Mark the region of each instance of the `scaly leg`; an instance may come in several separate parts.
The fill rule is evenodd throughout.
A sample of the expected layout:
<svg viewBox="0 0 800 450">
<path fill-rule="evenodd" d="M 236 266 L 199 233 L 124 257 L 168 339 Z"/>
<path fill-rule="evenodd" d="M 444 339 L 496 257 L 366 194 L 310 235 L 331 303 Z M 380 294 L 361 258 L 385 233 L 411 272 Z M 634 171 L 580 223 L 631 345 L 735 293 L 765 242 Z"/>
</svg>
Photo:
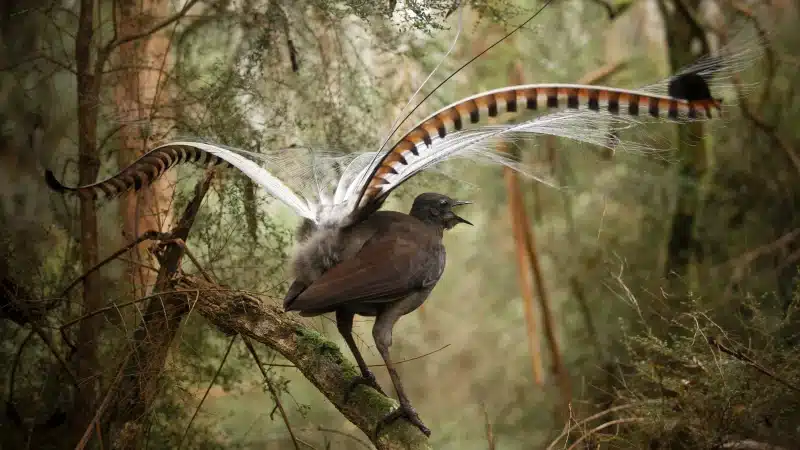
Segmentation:
<svg viewBox="0 0 800 450">
<path fill-rule="evenodd" d="M 337 329 L 343 337 L 354 356 L 358 365 L 362 375 L 354 379 L 346 391 L 344 400 L 347 402 L 353 390 L 359 385 L 367 385 L 373 388 L 383 395 L 386 396 L 377 381 L 374 375 L 367 366 L 356 344 L 352 335 L 352 327 L 354 314 L 341 310 L 336 310 L 336 317 Z"/>
<path fill-rule="evenodd" d="M 382 427 L 388 425 L 398 418 L 403 417 L 416 426 L 427 436 L 430 436 L 431 431 L 422 422 L 417 413 L 411 405 L 404 391 L 399 376 L 390 359 L 389 348 L 392 343 L 392 330 L 394 325 L 401 316 L 406 312 L 406 308 L 400 302 L 389 307 L 377 315 L 373 330 L 373 337 L 377 347 L 385 363 L 390 375 L 399 400 L 400 406 L 382 419 L 376 426 L 375 435 L 376 439 Z"/>
</svg>

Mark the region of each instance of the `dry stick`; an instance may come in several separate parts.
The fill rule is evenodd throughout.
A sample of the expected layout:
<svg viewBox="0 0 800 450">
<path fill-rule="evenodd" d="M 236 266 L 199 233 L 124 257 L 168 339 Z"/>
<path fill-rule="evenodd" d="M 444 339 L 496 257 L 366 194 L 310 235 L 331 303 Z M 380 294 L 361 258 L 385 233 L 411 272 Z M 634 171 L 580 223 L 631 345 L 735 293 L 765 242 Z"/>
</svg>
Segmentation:
<svg viewBox="0 0 800 450">
<path fill-rule="evenodd" d="M 518 278 L 522 295 L 524 300 L 524 309 L 527 326 L 528 342 L 534 380 L 537 385 L 542 386 L 544 382 L 543 371 L 540 350 L 540 344 L 536 330 L 536 321 L 533 307 L 534 301 L 532 279 L 530 273 L 530 264 L 525 250 L 523 222 L 520 217 L 520 211 L 523 207 L 520 195 L 520 190 L 516 187 L 516 175 L 510 168 L 504 168 L 504 177 L 506 181 L 509 199 L 509 205 L 517 258 Z"/>
<path fill-rule="evenodd" d="M 133 265 L 137 265 L 140 267 L 157 273 L 159 271 L 156 267 L 143 263 L 139 261 L 136 261 L 130 258 L 122 257 L 118 257 L 117 259 L 123 262 L 125 262 Z"/>
<path fill-rule="evenodd" d="M 514 171 L 505 166 L 504 173 L 508 195 L 510 215 L 517 257 L 518 280 L 524 301 L 524 307 L 528 338 L 528 342 L 534 380 L 538 386 L 542 386 L 544 382 L 543 367 L 541 355 L 541 345 L 538 333 L 536 333 L 536 320 L 534 308 L 533 287 L 530 268 L 531 264 L 525 249 L 526 220 L 522 218 L 526 213 L 517 175 Z M 510 76 L 513 84 L 522 84 L 522 66 L 518 63 L 513 66 Z M 509 154 L 513 153 L 505 144 L 501 150 Z"/>
<path fill-rule="evenodd" d="M 70 367 L 58 352 L 49 335 L 45 333 L 45 332 L 39 324 L 31 321 L 30 324 L 35 333 L 39 336 L 54 356 L 61 367 L 69 376 L 76 389 L 80 389 L 78 379 Z"/>
<path fill-rule="evenodd" d="M 185 242 L 180 238 L 165 240 L 164 244 L 172 243 L 177 245 L 181 247 L 186 255 L 187 255 L 206 281 L 216 284 L 206 271 L 202 267 L 198 260 L 189 249 Z"/>
<path fill-rule="evenodd" d="M 564 366 L 556 338 L 549 298 L 546 291 L 539 261 L 535 248 L 535 240 L 533 230 L 524 206 L 524 200 L 516 172 L 508 180 L 510 193 L 516 197 L 518 216 L 522 230 L 522 236 L 526 251 L 528 260 L 533 273 L 545 336 L 550 350 L 553 366 L 553 372 L 557 379 L 562 396 L 564 412 L 567 413 L 572 396 L 569 376 Z M 522 72 L 521 65 L 516 64 L 512 77 L 521 84 L 522 80 Z"/>
<path fill-rule="evenodd" d="M 787 387 L 799 393 L 800 389 L 787 381 L 776 375 L 771 371 L 742 353 L 741 351 L 730 349 L 720 342 L 713 336 L 709 336 L 707 339 L 709 344 L 713 345 L 721 351 L 751 366 L 760 372 L 777 381 Z"/>
<path fill-rule="evenodd" d="M 249 339 L 245 336 L 243 336 L 244 343 L 253 357 L 263 376 L 269 390 L 275 401 L 284 422 L 296 449 L 299 450 L 299 446 L 298 441 L 293 432 L 287 415 L 276 390 L 262 365 L 259 357 Z"/>
<path fill-rule="evenodd" d="M 100 314 L 123 307 L 128 306 L 165 295 L 178 293 L 191 292 L 197 292 L 193 289 L 176 289 L 178 290 L 162 291 L 143 297 L 119 304 L 113 304 L 106 307 L 100 308 L 63 324 L 59 328 L 62 337 L 68 345 L 74 348 L 74 344 L 71 343 L 65 333 L 66 328 L 97 315 Z M 226 288 L 220 290 L 232 290 L 227 288 Z"/>
<path fill-rule="evenodd" d="M 509 169 L 505 168 L 505 175 L 512 211 L 512 222 L 514 226 L 518 247 L 518 259 L 520 264 L 520 277 L 524 276 L 527 282 L 527 276 L 532 270 L 545 333 L 553 362 L 553 370 L 561 390 L 563 403 L 565 407 L 569 404 L 571 397 L 571 388 L 569 379 L 562 361 L 555 335 L 552 316 L 537 254 L 535 250 L 535 241 L 529 220 L 525 210 L 523 197 L 516 174 Z M 526 289 L 522 295 L 527 295 L 526 302 L 526 320 L 528 321 L 529 341 L 531 341 L 533 317 L 530 290 Z M 541 361 L 538 351 L 532 351 L 532 358 L 538 359 L 538 364 L 541 365 Z M 528 264 L 523 263 L 524 258 L 519 252 L 523 249 Z M 541 384 L 540 377 L 536 383 Z M 535 345 L 531 342 L 531 346 Z"/>
<path fill-rule="evenodd" d="M 151 230 L 146 232 L 136 239 L 112 254 L 89 269 L 83 274 L 67 286 L 62 292 L 60 297 L 65 297 L 69 291 L 91 274 L 140 243 L 146 240 L 161 240 L 169 238 L 170 234 Z"/>
<path fill-rule="evenodd" d="M 321 426 L 317 426 L 317 430 L 322 432 L 326 432 L 340 435 L 351 439 L 361 444 L 366 448 L 371 450 L 373 448 L 369 444 L 357 437 L 351 434 L 338 430 L 326 428 Z"/>
<path fill-rule="evenodd" d="M 578 422 L 571 426 L 565 428 L 560 435 L 555 438 L 547 448 L 546 450 L 552 450 L 557 443 L 563 438 L 568 436 L 572 431 L 584 425 L 590 421 L 594 420 L 608 414 L 633 407 L 639 404 L 625 404 L 610 408 L 609 408 L 586 418 Z"/>
<path fill-rule="evenodd" d="M 133 352 L 129 351 L 119 369 L 101 404 L 97 410 L 92 420 L 88 425 L 81 439 L 76 446 L 74 450 L 83 450 L 88 442 L 97 423 L 98 426 L 101 418 L 110 404 L 114 393 L 119 382 L 122 378 L 126 364 Z"/>
<path fill-rule="evenodd" d="M 447 344 L 437 349 L 421 355 L 414 357 L 398 361 L 394 361 L 391 363 L 396 365 L 417 360 L 431 355 L 443 350 L 452 344 Z M 268 363 L 263 365 L 273 367 L 298 368 L 294 365 L 290 364 L 272 363 Z M 379 363 L 375 364 L 368 364 L 367 367 L 384 367 L 387 365 L 384 363 Z"/>
<path fill-rule="evenodd" d="M 181 290 L 176 291 L 160 292 L 120 304 L 113 304 L 86 314 L 61 325 L 60 330 L 67 344 L 71 344 L 64 334 L 64 329 L 81 321 L 110 310 L 131 305 L 137 303 L 162 295 L 172 293 L 185 292 Z M 150 231 L 144 234 L 153 233 L 161 234 L 161 236 L 152 239 L 157 239 L 162 240 L 164 245 L 172 243 L 180 246 L 184 251 L 206 280 L 213 283 L 213 281 L 194 256 L 190 251 L 183 240 L 179 238 L 175 239 L 169 239 L 170 233 L 159 233 Z M 140 237 L 137 241 L 127 245 L 126 247 L 114 253 L 114 255 L 118 255 L 130 249 L 130 247 L 144 240 Z M 113 259 L 113 255 L 108 260 Z M 89 274 L 85 274 L 84 277 Z"/>
<path fill-rule="evenodd" d="M 104 450 L 103 440 L 99 422 L 95 422 L 95 430 L 97 434 L 98 438 L 98 442 L 100 447 L 100 450 Z"/>
<path fill-rule="evenodd" d="M 200 402 L 194 412 L 183 434 L 178 446 L 179 450 L 181 449 L 191 427 L 204 402 L 215 383 L 224 365 L 236 339 L 237 335 L 234 335 L 231 339 L 222 360 L 219 365 Z"/>
<path fill-rule="evenodd" d="M 566 411 L 572 397 L 570 381 L 569 376 L 563 364 L 555 333 L 551 309 L 548 295 L 544 285 L 544 281 L 538 257 L 536 250 L 534 233 L 528 220 L 527 215 L 523 213 L 521 216 L 522 226 L 525 231 L 524 236 L 524 242 L 533 273 L 537 292 L 537 297 L 541 311 L 545 335 L 550 351 L 553 363 L 553 370 L 559 384 L 561 390 L 563 403 Z M 522 198 L 522 193 L 518 192 L 520 199 Z M 519 190 L 518 183 L 515 189 Z"/>
<path fill-rule="evenodd" d="M 489 420 L 488 412 L 484 403 L 482 406 L 485 424 L 487 444 L 488 446 L 488 450 L 494 450 L 496 449 L 494 437 L 491 423 Z"/>
<path fill-rule="evenodd" d="M 624 418 L 618 419 L 605 423 L 594 428 L 587 433 L 582 436 L 574 443 L 566 450 L 576 450 L 579 444 L 594 434 L 602 430 L 611 426 L 620 424 L 638 422 L 643 422 L 646 420 L 643 418 L 633 417 L 635 418 Z"/>
<path fill-rule="evenodd" d="M 17 369 L 22 356 L 22 352 L 35 333 L 35 331 L 31 330 L 21 343 L 15 355 L 13 365 L 12 363 L 9 379 L 8 385 L 9 387 L 8 391 L 7 404 L 13 403 L 13 399 L 14 387 L 16 376 Z"/>
</svg>

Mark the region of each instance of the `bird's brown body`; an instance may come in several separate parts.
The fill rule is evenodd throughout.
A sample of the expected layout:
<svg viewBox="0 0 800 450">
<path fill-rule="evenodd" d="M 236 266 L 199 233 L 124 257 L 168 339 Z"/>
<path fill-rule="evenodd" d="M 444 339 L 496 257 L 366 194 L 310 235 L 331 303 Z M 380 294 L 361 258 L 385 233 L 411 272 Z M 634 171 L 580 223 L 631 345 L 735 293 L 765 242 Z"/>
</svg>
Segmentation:
<svg viewBox="0 0 800 450">
<path fill-rule="evenodd" d="M 444 270 L 446 254 L 442 242 L 443 227 L 426 223 L 413 216 L 393 211 L 378 211 L 356 225 L 343 229 L 325 229 L 312 232 L 304 242 L 300 243 L 295 255 L 294 266 L 296 282 L 308 286 L 296 297 L 287 301 L 284 305 L 287 311 L 296 310 L 306 317 L 344 309 L 363 316 L 376 316 L 385 303 L 391 303 L 407 296 L 411 291 L 428 288 L 436 283 Z"/>
<path fill-rule="evenodd" d="M 399 318 L 419 308 L 427 298 L 445 270 L 446 252 L 442 242 L 443 232 L 459 223 L 470 223 L 451 212 L 451 207 L 468 202 L 458 202 L 441 195 L 428 193 L 417 196 L 410 214 L 388 211 L 377 211 L 352 226 L 338 229 L 315 229 L 304 224 L 298 234 L 303 238 L 297 248 L 294 265 L 296 279 L 283 301 L 286 311 L 297 311 L 306 317 L 332 312 L 336 313 L 337 326 L 355 357 L 363 376 L 352 385 L 366 384 L 382 392 L 360 353 L 352 336 L 353 315 L 376 316 L 372 334 L 376 345 L 387 366 L 400 401 L 400 408 L 387 417 L 384 422 L 403 416 L 419 427 L 426 434 L 430 433 L 411 406 L 389 357 L 393 327 Z"/>
</svg>

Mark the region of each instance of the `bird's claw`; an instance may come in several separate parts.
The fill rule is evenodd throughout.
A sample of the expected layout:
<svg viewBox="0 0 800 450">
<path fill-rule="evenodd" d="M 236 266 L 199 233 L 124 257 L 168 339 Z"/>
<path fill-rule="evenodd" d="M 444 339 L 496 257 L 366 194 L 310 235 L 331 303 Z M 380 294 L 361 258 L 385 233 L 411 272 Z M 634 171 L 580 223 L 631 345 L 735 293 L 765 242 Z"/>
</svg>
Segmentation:
<svg viewBox="0 0 800 450">
<path fill-rule="evenodd" d="M 429 437 L 430 437 L 431 431 L 422 422 L 414 408 L 408 403 L 401 402 L 400 406 L 380 420 L 376 426 L 375 434 L 376 441 L 382 428 L 389 425 L 397 419 L 402 417 L 408 420 L 412 424 L 419 428 L 422 433 Z"/>
<path fill-rule="evenodd" d="M 344 400 L 346 404 L 350 396 L 357 386 L 362 385 L 366 385 L 373 388 L 377 391 L 382 395 L 386 396 L 376 379 L 372 372 L 367 371 L 366 373 L 353 379 L 345 392 Z"/>
</svg>

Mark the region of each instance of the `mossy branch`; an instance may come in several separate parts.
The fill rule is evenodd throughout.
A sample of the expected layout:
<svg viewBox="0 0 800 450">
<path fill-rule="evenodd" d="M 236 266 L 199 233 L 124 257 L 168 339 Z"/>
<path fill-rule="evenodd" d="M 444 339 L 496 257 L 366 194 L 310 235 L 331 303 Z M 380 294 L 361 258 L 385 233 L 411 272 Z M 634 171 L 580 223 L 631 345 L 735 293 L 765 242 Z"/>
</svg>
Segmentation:
<svg viewBox="0 0 800 450">
<path fill-rule="evenodd" d="M 224 332 L 230 334 L 238 333 L 268 346 L 279 353 L 297 367 L 304 376 L 349 420 L 365 433 L 379 450 L 414 450 L 431 448 L 426 437 L 415 427 L 406 421 L 398 420 L 383 429 L 378 439 L 374 439 L 374 430 L 379 420 L 398 405 L 395 401 L 363 386 L 356 388 L 348 402 L 344 402 L 344 395 L 350 381 L 360 373 L 341 352 L 338 346 L 315 331 L 308 328 L 291 315 L 287 314 L 275 303 L 244 292 L 227 289 L 199 278 L 183 275 L 176 281 L 176 287 L 183 289 L 195 289 L 196 293 L 173 293 L 169 296 L 185 296 L 185 302 L 195 303 L 194 309 Z"/>
</svg>

